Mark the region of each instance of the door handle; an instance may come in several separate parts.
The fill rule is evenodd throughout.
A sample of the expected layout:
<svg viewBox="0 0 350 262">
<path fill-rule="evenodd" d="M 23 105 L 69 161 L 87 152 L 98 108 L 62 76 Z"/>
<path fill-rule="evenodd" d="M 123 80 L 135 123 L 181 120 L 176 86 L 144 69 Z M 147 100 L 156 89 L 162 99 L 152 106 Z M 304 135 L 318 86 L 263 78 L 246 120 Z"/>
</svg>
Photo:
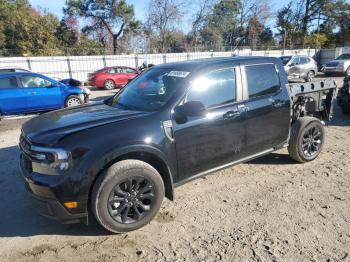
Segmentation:
<svg viewBox="0 0 350 262">
<path fill-rule="evenodd" d="M 238 111 L 229 111 L 227 112 L 223 115 L 224 120 L 225 119 L 232 119 L 237 117 L 240 116 L 241 113 Z"/>
<path fill-rule="evenodd" d="M 36 95 L 38 93 L 36 92 L 29 92 L 30 95 Z"/>
</svg>

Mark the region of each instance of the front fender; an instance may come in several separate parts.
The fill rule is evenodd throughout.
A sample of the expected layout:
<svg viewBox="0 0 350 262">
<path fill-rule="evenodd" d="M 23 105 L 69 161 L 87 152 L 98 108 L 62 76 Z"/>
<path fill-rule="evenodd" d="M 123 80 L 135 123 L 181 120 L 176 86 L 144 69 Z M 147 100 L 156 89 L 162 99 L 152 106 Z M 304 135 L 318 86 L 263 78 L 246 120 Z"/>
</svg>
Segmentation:
<svg viewBox="0 0 350 262">
<path fill-rule="evenodd" d="M 90 167 L 85 173 L 87 177 L 85 178 L 86 183 L 85 184 L 87 187 L 83 190 L 82 194 L 89 194 L 92 186 L 99 175 L 104 170 L 115 163 L 119 159 L 121 159 L 124 155 L 132 153 L 146 153 L 150 154 L 159 159 L 164 163 L 168 170 L 169 176 L 168 178 L 170 183 L 171 191 L 173 193 L 173 176 L 176 172 L 175 167 L 168 160 L 166 154 L 156 147 L 151 145 L 137 144 L 135 145 L 127 146 L 111 151 L 100 157 L 90 165 Z"/>
</svg>

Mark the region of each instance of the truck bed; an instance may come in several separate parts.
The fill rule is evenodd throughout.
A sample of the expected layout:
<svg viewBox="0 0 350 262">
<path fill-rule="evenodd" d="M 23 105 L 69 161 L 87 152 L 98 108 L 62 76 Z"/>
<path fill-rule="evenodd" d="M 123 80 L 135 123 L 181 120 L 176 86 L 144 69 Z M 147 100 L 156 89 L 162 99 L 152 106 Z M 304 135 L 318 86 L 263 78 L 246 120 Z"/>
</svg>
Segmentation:
<svg viewBox="0 0 350 262">
<path fill-rule="evenodd" d="M 332 119 L 333 107 L 337 86 L 335 80 L 329 79 L 314 81 L 305 83 L 297 84 L 287 84 L 287 89 L 290 95 L 291 103 L 291 121 L 293 122 L 300 117 L 307 116 L 313 116 L 321 119 L 322 120 L 328 120 Z"/>
</svg>

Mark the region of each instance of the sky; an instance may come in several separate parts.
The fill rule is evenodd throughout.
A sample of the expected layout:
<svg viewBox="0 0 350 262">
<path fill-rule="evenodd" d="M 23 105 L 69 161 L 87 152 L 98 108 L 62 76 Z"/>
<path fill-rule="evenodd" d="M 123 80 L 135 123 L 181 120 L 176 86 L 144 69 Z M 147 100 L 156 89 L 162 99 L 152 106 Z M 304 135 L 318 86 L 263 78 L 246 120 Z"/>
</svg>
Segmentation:
<svg viewBox="0 0 350 262">
<path fill-rule="evenodd" d="M 62 9 L 66 1 L 64 0 L 29 0 L 30 4 L 35 8 L 40 7 L 46 9 L 52 13 L 56 14 L 61 19 L 63 15 Z M 147 11 L 149 2 L 149 0 L 127 0 L 128 3 L 134 5 L 136 18 L 144 22 L 146 15 Z M 289 0 L 270 0 L 269 2 L 273 13 L 275 12 L 283 6 L 289 2 Z M 189 18 L 187 20 L 182 22 L 183 31 L 187 32 L 191 29 Z M 269 26 L 273 28 L 274 24 L 274 21 L 269 21 Z M 193 3 L 193 1 L 186 0 L 190 3 Z M 195 12 L 195 10 L 192 11 Z"/>
</svg>

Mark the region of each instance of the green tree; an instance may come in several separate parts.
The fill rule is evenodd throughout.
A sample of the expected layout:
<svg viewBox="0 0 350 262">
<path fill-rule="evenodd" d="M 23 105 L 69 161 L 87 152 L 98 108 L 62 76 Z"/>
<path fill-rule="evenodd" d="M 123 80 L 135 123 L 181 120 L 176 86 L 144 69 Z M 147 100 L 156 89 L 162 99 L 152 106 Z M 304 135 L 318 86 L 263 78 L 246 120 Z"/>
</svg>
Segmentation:
<svg viewBox="0 0 350 262">
<path fill-rule="evenodd" d="M 221 0 L 213 6 L 211 14 L 208 15 L 206 20 L 201 30 L 200 34 L 203 42 L 206 46 L 210 46 L 216 49 L 218 49 L 223 46 L 234 45 L 235 38 L 239 37 L 239 19 L 238 21 L 240 1 L 238 0 L 224 1 L 226 0 Z"/>
<path fill-rule="evenodd" d="M 328 40 L 326 35 L 321 33 L 313 33 L 309 35 L 307 35 L 304 39 L 304 46 L 309 48 L 320 49 L 321 49 Z"/>
<path fill-rule="evenodd" d="M 12 1 L 0 0 L 0 47 L 4 50 L 4 55 L 56 55 L 61 53 L 54 34 L 59 24 L 58 18 L 48 12 L 40 12 L 32 8 L 26 0 L 14 0 Z"/>
<path fill-rule="evenodd" d="M 118 46 L 118 40 L 126 30 L 136 30 L 139 26 L 139 22 L 135 20 L 134 13 L 134 6 L 127 4 L 125 0 L 67 0 L 64 12 L 68 14 L 89 19 L 90 25 L 84 28 L 85 33 L 91 33 L 98 31 L 101 33 L 106 32 L 106 33 L 112 41 L 113 45 L 113 53 L 116 54 Z M 99 38 L 103 40 L 103 36 Z"/>
</svg>

